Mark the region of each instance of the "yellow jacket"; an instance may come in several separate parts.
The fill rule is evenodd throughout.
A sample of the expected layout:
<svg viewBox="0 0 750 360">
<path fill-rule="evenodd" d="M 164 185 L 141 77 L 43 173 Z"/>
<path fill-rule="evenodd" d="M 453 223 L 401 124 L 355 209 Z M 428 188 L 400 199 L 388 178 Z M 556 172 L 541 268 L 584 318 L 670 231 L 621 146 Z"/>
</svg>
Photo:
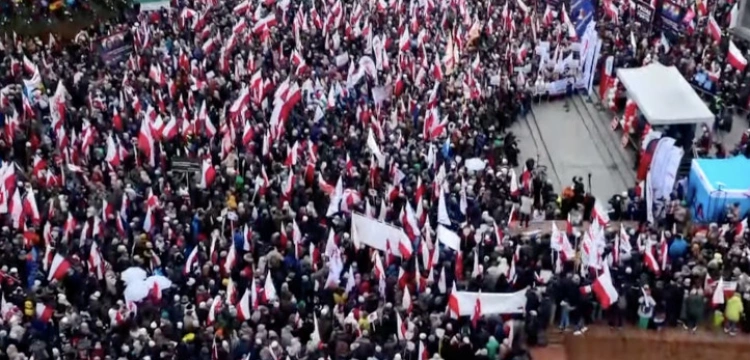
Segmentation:
<svg viewBox="0 0 750 360">
<path fill-rule="evenodd" d="M 737 322 L 741 319 L 740 318 L 744 311 L 742 300 L 739 294 L 735 293 L 727 302 L 725 312 L 725 316 L 728 321 Z"/>
</svg>

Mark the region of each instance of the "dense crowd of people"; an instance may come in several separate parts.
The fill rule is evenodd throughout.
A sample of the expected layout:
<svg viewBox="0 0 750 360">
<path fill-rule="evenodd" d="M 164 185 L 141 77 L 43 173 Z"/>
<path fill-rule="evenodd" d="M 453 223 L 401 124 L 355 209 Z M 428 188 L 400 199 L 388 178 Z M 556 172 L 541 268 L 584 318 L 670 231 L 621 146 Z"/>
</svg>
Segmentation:
<svg viewBox="0 0 750 360">
<path fill-rule="evenodd" d="M 568 15 L 542 4 L 490 1 L 231 1 L 172 2 L 171 8 L 141 13 L 83 30 L 71 41 L 7 36 L 2 40 L 0 208 L 4 221 L 0 234 L 0 311 L 0 354 L 7 359 L 159 359 L 176 357 L 209 359 L 454 359 L 465 355 L 478 359 L 528 359 L 527 345 L 544 344 L 549 323 L 581 333 L 605 311 L 614 327 L 629 319 L 647 328 L 680 322 L 693 329 L 713 304 L 726 311 L 726 331 L 750 330 L 742 309 L 748 302 L 747 223 L 742 213 L 702 230 L 692 225 L 679 189 L 658 224 L 645 224 L 645 204 L 635 190 L 612 199 L 610 212 L 587 194 L 581 178 L 565 191 L 559 210 L 544 211 L 553 200 L 551 186 L 519 152 L 509 126 L 529 109 L 537 85 L 576 73 L 577 69 L 549 65 L 533 54 L 538 38 L 549 41 L 554 60 L 569 58 L 576 38 Z M 455 316 L 455 290 L 484 293 L 525 292 L 525 308 L 510 314 L 482 314 L 479 301 L 470 316 Z M 619 41 L 628 18 L 596 16 L 607 51 L 632 61 L 650 55 L 648 42 L 634 53 Z M 354 216 L 393 225 L 404 238 L 393 246 L 388 234 L 355 232 Z M 569 226 L 531 233 L 522 234 L 531 219 L 567 218 Z M 616 285 L 617 296 L 594 290 L 606 278 Z M 618 220 L 632 220 L 640 226 L 622 227 Z M 716 288 L 727 290 L 721 300 Z"/>
</svg>

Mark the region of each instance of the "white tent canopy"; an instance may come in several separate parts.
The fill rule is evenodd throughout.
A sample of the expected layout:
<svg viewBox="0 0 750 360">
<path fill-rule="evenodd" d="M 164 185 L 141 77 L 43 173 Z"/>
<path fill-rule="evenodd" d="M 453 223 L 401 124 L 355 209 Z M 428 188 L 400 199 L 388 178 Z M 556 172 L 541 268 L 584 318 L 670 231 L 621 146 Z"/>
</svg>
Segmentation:
<svg viewBox="0 0 750 360">
<path fill-rule="evenodd" d="M 711 129 L 714 119 L 713 114 L 687 81 L 674 66 L 666 67 L 656 62 L 647 66 L 638 68 L 623 68 L 617 69 L 617 76 L 627 90 L 628 95 L 638 106 L 640 112 L 644 115 L 651 125 L 699 124 L 706 123 Z"/>
</svg>

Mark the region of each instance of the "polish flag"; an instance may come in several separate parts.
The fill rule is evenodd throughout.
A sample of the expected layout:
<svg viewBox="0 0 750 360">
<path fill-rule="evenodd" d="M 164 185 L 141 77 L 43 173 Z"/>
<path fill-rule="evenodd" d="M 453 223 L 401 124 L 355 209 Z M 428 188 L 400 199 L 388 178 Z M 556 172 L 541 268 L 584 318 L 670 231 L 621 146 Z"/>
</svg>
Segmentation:
<svg viewBox="0 0 750 360">
<path fill-rule="evenodd" d="M 234 266 L 236 262 L 237 258 L 237 254 L 235 244 L 232 240 L 232 242 L 226 256 L 226 258 L 224 262 L 224 267 L 223 267 L 226 274 L 230 274 L 231 270 Z"/>
<path fill-rule="evenodd" d="M 550 26 L 553 22 L 555 17 L 553 13 L 552 9 L 548 3 L 543 14 L 543 22 L 546 26 Z"/>
<path fill-rule="evenodd" d="M 290 200 L 291 198 L 292 192 L 294 188 L 294 173 L 292 168 L 290 166 L 289 171 L 289 173 L 287 181 L 286 181 L 282 190 L 282 197 L 286 200 Z"/>
<path fill-rule="evenodd" d="M 439 293 L 444 294 L 447 292 L 447 279 L 446 270 L 445 272 L 446 267 L 442 267 L 439 277 L 438 282 L 438 289 Z M 437 255 L 436 253 L 438 249 L 436 248 L 432 250 L 434 255 L 433 259 L 437 259 Z"/>
<path fill-rule="evenodd" d="M 515 205 L 512 205 L 512 206 L 508 219 L 507 223 L 508 227 L 511 227 L 513 223 L 518 221 L 519 219 L 518 213 Z"/>
<path fill-rule="evenodd" d="M 428 352 L 424 343 L 421 339 L 419 343 L 419 344 L 417 360 L 428 360 Z"/>
<path fill-rule="evenodd" d="M 65 238 L 73 234 L 74 231 L 77 225 L 77 221 L 76 220 L 73 216 L 71 212 L 69 212 L 66 220 L 63 226 L 63 237 Z"/>
<path fill-rule="evenodd" d="M 408 329 L 408 324 L 404 323 L 399 313 L 397 312 L 396 311 L 397 321 L 397 336 L 399 340 L 406 340 L 406 337 Z"/>
<path fill-rule="evenodd" d="M 610 271 L 608 266 L 604 266 L 604 270 L 602 274 L 598 276 L 591 286 L 593 292 L 603 309 L 605 310 L 617 301 L 619 295 L 612 282 Z"/>
<path fill-rule="evenodd" d="M 420 236 L 421 234 L 417 217 L 410 203 L 406 202 L 403 212 L 401 220 L 407 235 L 409 235 L 409 238 L 412 239 L 417 236 Z M 411 249 L 411 244 L 409 244 L 409 249 Z"/>
<path fill-rule="evenodd" d="M 402 300 L 402 307 L 407 311 L 405 312 L 410 313 L 413 309 L 413 307 L 411 295 L 408 286 L 404 287 L 404 288 Z"/>
<path fill-rule="evenodd" d="M 169 122 L 163 128 L 161 133 L 162 137 L 166 140 L 170 140 L 176 136 L 178 136 L 177 135 L 179 131 L 178 127 L 179 128 L 177 120 L 174 116 L 172 116 Z"/>
<path fill-rule="evenodd" d="M 455 295 L 457 291 L 455 282 L 454 280 L 451 291 L 448 298 L 448 310 L 453 318 L 458 318 L 460 315 L 460 308 L 458 299 Z"/>
<path fill-rule="evenodd" d="M 143 230 L 147 232 L 148 234 L 153 229 L 155 222 L 155 215 L 153 212 L 153 207 L 149 206 L 147 209 L 146 214 L 145 214 L 142 226 Z"/>
<path fill-rule="evenodd" d="M 652 251 L 652 247 L 648 247 L 644 253 L 644 261 L 647 266 L 654 274 L 659 275 L 660 273 L 660 269 L 659 264 L 654 256 L 653 252 Z"/>
<path fill-rule="evenodd" d="M 197 245 L 195 246 L 194 246 L 187 258 L 185 264 L 185 266 L 183 270 L 183 274 L 188 275 L 186 274 L 190 274 L 193 266 L 197 261 L 198 259 L 198 249 Z"/>
<path fill-rule="evenodd" d="M 36 316 L 40 321 L 44 323 L 48 323 L 51 319 L 54 313 L 54 308 L 50 306 L 41 303 L 37 303 L 35 308 Z"/>
<path fill-rule="evenodd" d="M 516 263 L 520 258 L 520 247 L 516 246 L 511 262 L 511 266 L 509 267 L 508 272 L 506 277 L 507 281 L 511 284 L 515 282 L 517 276 Z"/>
<path fill-rule="evenodd" d="M 213 182 L 216 176 L 216 171 L 212 164 L 210 159 L 204 159 L 202 163 L 201 177 L 199 187 L 205 189 L 209 188 Z"/>
<path fill-rule="evenodd" d="M 658 255 L 659 253 L 659 261 L 660 269 L 666 269 L 668 261 L 668 242 L 667 242 L 663 232 L 662 232 L 660 241 Z"/>
<path fill-rule="evenodd" d="M 154 140 L 146 117 L 142 121 L 141 127 L 139 132 L 137 146 L 139 150 L 143 152 L 144 156 L 151 160 L 154 152 Z"/>
<path fill-rule="evenodd" d="M 252 8 L 252 2 L 249 0 L 245 0 L 240 3 L 233 8 L 233 12 L 239 15 L 241 15 L 248 11 Z"/>
<path fill-rule="evenodd" d="M 712 295 L 711 302 L 712 306 L 716 306 L 725 303 L 725 295 L 723 290 L 724 286 L 724 281 L 721 277 Z"/>
<path fill-rule="evenodd" d="M 239 320 L 244 321 L 249 320 L 251 315 L 250 296 L 250 290 L 246 288 L 242 297 L 236 305 L 237 311 L 237 315 Z"/>
<path fill-rule="evenodd" d="M 213 300 L 213 301 L 209 309 L 207 320 L 207 325 L 210 325 L 209 326 L 215 322 L 217 312 L 219 312 L 221 308 L 222 300 L 221 295 L 217 295 Z"/>
<path fill-rule="evenodd" d="M 287 145 L 287 156 L 285 162 L 285 166 L 289 167 L 292 166 L 296 165 L 297 161 L 298 161 L 299 145 L 297 141 L 295 141 L 295 142 L 291 148 Z"/>
<path fill-rule="evenodd" d="M 250 305 L 252 309 L 257 309 L 259 306 L 258 291 L 256 281 L 257 280 L 253 277 L 251 282 L 250 295 Z"/>
<path fill-rule="evenodd" d="M 24 205 L 20 195 L 19 189 L 16 188 L 10 202 L 8 206 L 12 221 L 13 227 L 16 229 L 21 229 L 23 225 Z"/>
<path fill-rule="evenodd" d="M 264 292 L 265 298 L 267 302 L 270 302 L 276 299 L 277 299 L 277 293 L 270 274 L 270 269 L 266 276 L 264 286 Z"/>
<path fill-rule="evenodd" d="M 601 203 L 596 199 L 594 206 L 594 208 L 591 215 L 592 219 L 596 219 L 600 226 L 606 226 L 610 221 L 610 219 L 607 211 Z"/>
<path fill-rule="evenodd" d="M 747 59 L 745 58 L 732 40 L 730 40 L 727 61 L 736 69 L 741 72 L 744 71 L 747 64 Z"/>
<path fill-rule="evenodd" d="M 48 281 L 52 281 L 54 279 L 59 281 L 63 279 L 66 275 L 71 266 L 69 262 L 66 258 L 56 252 L 52 260 L 48 274 Z"/>
<path fill-rule="evenodd" d="M 429 241 L 422 240 L 420 243 L 420 247 L 419 252 L 421 255 L 421 262 L 423 267 L 428 273 L 432 274 L 432 257 L 433 253 L 430 250 L 428 245 Z"/>
<path fill-rule="evenodd" d="M 735 235 L 741 235 L 746 231 L 748 230 L 748 218 L 745 218 L 740 222 L 736 224 L 735 229 Z"/>
<path fill-rule="evenodd" d="M 478 249 L 475 249 L 473 258 L 473 262 L 472 277 L 476 278 L 482 275 L 482 268 L 479 262 Z"/>
<path fill-rule="evenodd" d="M 33 161 L 32 176 L 36 178 L 37 177 L 39 177 L 40 172 L 45 169 L 46 169 L 47 165 L 47 163 L 41 156 L 37 155 L 35 155 Z"/>
<path fill-rule="evenodd" d="M 23 203 L 24 215 L 29 216 L 35 225 L 39 225 L 41 222 L 41 218 L 40 214 L 35 197 L 33 188 L 29 188 L 27 192 L 24 197 Z"/>
<path fill-rule="evenodd" d="M 406 29 L 405 29 L 399 40 L 399 49 L 402 51 L 408 51 L 411 47 L 411 39 L 408 28 Z"/>
<path fill-rule="evenodd" d="M 105 159 L 110 165 L 111 167 L 115 168 L 120 165 L 121 160 L 119 154 L 118 147 L 111 135 L 107 136 L 107 151 Z"/>
<path fill-rule="evenodd" d="M 247 225 L 244 225 L 242 234 L 243 242 L 243 251 L 247 251 L 251 250 L 252 246 L 253 233 L 251 227 Z"/>
<path fill-rule="evenodd" d="M 277 20 L 274 13 L 271 14 L 260 20 L 254 25 L 252 31 L 256 36 L 262 34 L 265 30 L 270 28 L 276 26 Z"/>
<path fill-rule="evenodd" d="M 510 169 L 511 176 L 510 183 L 510 190 L 511 196 L 516 196 L 520 195 L 520 190 L 518 180 L 516 173 L 514 169 Z"/>
<path fill-rule="evenodd" d="M 96 275 L 97 279 L 102 280 L 104 277 L 105 267 L 104 260 L 103 260 L 97 244 L 93 242 L 90 248 L 88 262 L 89 271 L 91 271 Z"/>
<path fill-rule="evenodd" d="M 720 42 L 722 36 L 721 29 L 713 14 L 709 16 L 708 23 L 706 30 L 714 41 L 715 42 Z"/>
</svg>

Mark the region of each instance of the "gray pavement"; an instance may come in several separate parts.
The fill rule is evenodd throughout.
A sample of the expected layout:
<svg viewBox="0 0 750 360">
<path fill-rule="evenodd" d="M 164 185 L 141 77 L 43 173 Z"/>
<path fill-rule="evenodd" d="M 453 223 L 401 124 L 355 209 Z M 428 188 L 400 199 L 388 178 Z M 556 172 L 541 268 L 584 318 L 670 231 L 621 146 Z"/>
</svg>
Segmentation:
<svg viewBox="0 0 750 360">
<path fill-rule="evenodd" d="M 632 169 L 634 162 L 634 154 L 625 151 L 621 148 L 618 135 L 612 132 L 593 110 L 580 98 L 576 97 L 572 103 L 569 112 L 565 111 L 563 101 L 543 102 L 534 106 L 532 115 L 516 123 L 511 129 L 519 138 L 522 159 L 539 155 L 539 164 L 547 166 L 549 175 L 555 186 L 555 190 L 559 192 L 562 187 L 571 185 L 573 176 L 581 176 L 587 184 L 587 174 L 592 173 L 591 182 L 593 193 L 597 198 L 606 199 L 633 186 L 635 181 L 635 175 Z"/>
<path fill-rule="evenodd" d="M 520 159 L 522 163 L 529 158 L 538 158 L 538 163 L 547 167 L 547 172 L 557 192 L 563 187 L 571 185 L 573 176 L 581 176 L 587 184 L 587 174 L 591 172 L 593 193 L 597 198 L 606 199 L 635 185 L 635 152 L 629 148 L 623 149 L 620 142 L 621 130 L 612 131 L 610 127 L 611 112 L 598 110 L 593 103 L 586 101 L 583 97 L 575 96 L 569 112 L 565 112 L 563 100 L 534 104 L 532 114 L 516 122 L 510 129 L 519 139 Z M 743 116 L 735 116 L 731 133 L 717 133 L 716 135 L 730 152 L 734 148 L 749 125 Z"/>
</svg>

